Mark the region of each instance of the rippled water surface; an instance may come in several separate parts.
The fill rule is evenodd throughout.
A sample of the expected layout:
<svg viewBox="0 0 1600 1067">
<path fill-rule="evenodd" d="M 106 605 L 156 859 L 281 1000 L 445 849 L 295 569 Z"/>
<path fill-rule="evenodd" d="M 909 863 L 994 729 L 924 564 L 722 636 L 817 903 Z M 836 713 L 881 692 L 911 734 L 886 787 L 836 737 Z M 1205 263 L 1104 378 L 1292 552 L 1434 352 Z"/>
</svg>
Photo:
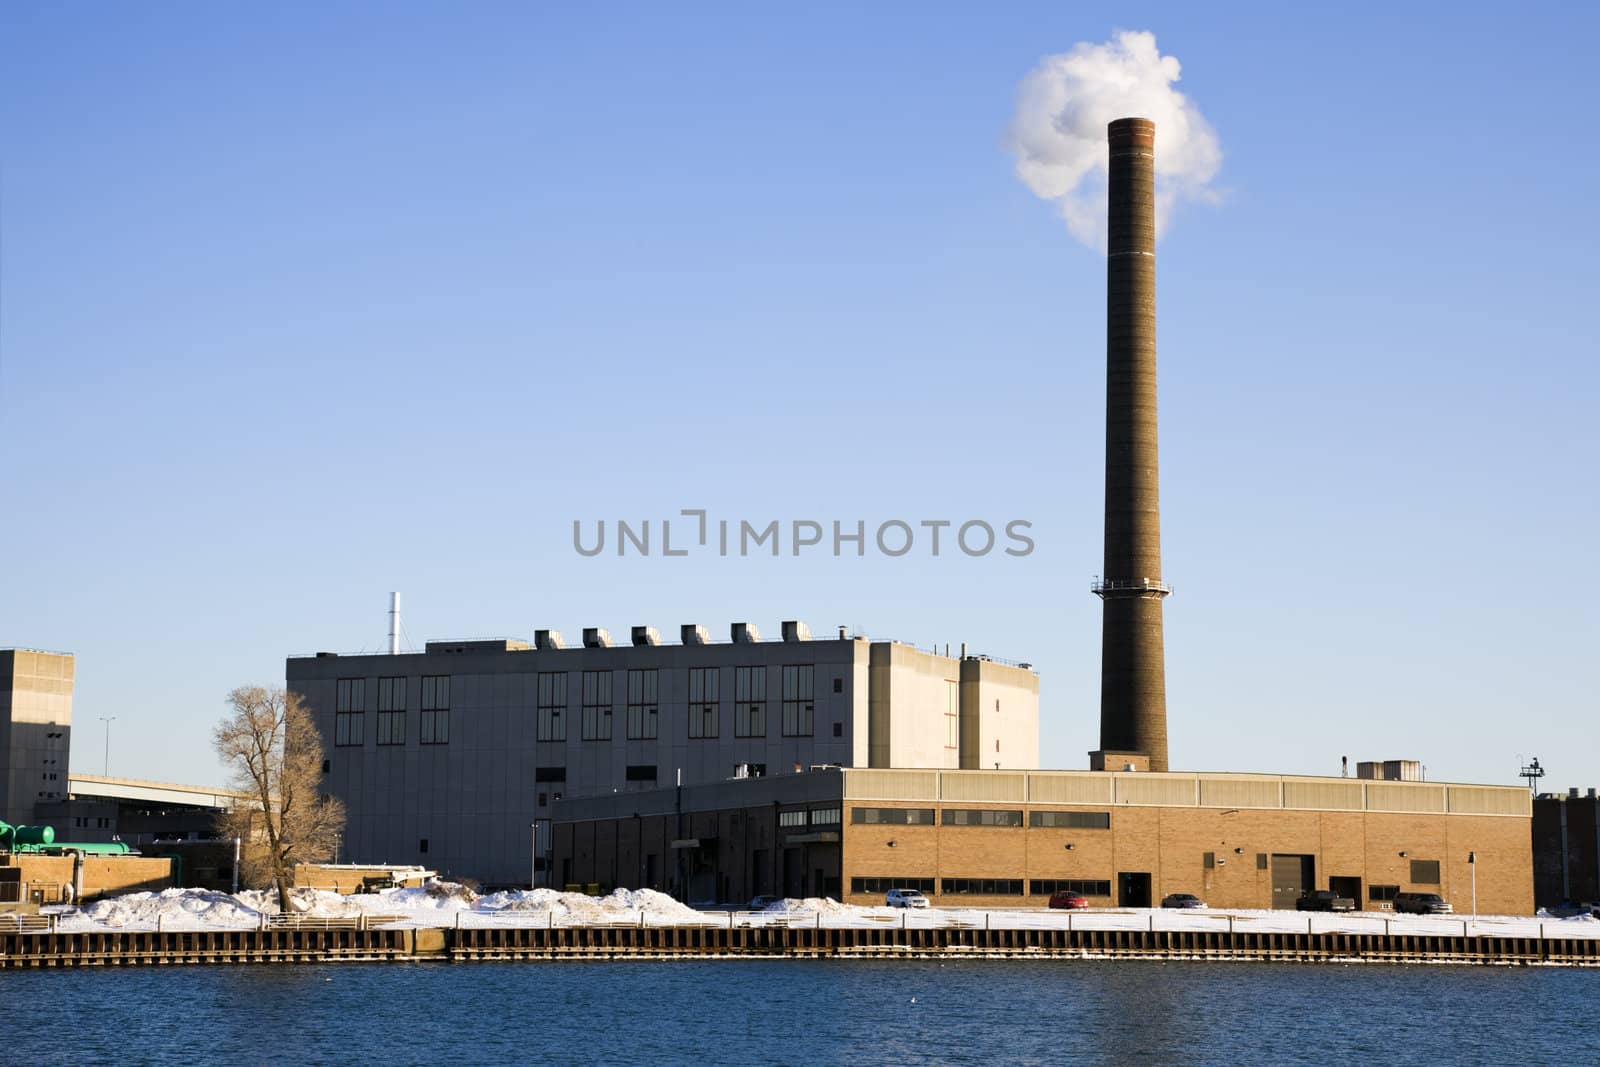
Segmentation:
<svg viewBox="0 0 1600 1067">
<path fill-rule="evenodd" d="M 1600 1063 L 1600 1028 L 1594 1018 L 1600 971 L 1412 966 L 1076 961 L 872 962 L 868 961 L 734 961 L 186 967 L 0 973 L 9 1018 L 3 1061 L 18 1064 L 587 1064 L 1045 1064 L 1085 1062 L 1326 1064 L 1333 1062 L 1489 1064 Z"/>
</svg>

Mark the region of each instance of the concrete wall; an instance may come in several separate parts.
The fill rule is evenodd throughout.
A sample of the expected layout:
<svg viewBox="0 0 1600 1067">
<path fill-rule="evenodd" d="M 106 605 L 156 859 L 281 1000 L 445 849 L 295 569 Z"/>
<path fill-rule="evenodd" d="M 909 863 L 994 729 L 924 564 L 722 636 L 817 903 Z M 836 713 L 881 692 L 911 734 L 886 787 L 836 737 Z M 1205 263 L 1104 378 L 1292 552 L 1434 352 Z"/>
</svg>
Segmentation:
<svg viewBox="0 0 1600 1067">
<path fill-rule="evenodd" d="M 1038 676 L 1030 670 L 976 658 L 961 661 L 961 739 L 960 768 L 965 769 L 1032 769 L 1038 767 Z"/>
<path fill-rule="evenodd" d="M 924 767 L 957 768 L 960 764 L 960 661 L 896 643 L 876 643 L 871 650 L 871 695 L 872 739 L 870 767 Z"/>
<path fill-rule="evenodd" d="M 67 790 L 75 661 L 71 655 L 18 649 L 0 650 L 0 800 L 4 805 L 0 818 L 13 824 L 37 823 L 35 805 L 65 797 Z"/>
</svg>

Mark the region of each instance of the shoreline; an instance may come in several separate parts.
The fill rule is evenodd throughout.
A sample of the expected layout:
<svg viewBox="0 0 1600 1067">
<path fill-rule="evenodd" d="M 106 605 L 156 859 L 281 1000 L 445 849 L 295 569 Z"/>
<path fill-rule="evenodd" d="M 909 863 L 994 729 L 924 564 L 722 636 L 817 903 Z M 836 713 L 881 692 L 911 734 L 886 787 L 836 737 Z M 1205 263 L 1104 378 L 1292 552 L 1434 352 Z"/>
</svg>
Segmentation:
<svg viewBox="0 0 1600 1067">
<path fill-rule="evenodd" d="M 1600 939 L 1579 937 L 1506 937 L 1486 935 L 1038 929 L 645 926 L 557 926 L 298 928 L 285 926 L 259 930 L 197 930 L 101 932 L 9 932 L 0 934 L 0 969 L 348 962 L 482 962 L 497 961 L 725 959 L 1135 959 L 1219 962 L 1406 963 L 1473 965 L 1600 967 Z"/>
</svg>

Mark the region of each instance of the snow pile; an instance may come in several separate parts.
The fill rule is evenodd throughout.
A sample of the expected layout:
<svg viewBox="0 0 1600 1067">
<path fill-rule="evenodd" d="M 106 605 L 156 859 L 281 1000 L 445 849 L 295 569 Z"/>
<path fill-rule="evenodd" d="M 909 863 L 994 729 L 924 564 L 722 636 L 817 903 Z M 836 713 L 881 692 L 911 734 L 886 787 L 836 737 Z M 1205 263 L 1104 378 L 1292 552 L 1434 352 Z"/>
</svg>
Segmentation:
<svg viewBox="0 0 1600 1067">
<path fill-rule="evenodd" d="M 170 889 L 158 893 L 143 892 L 95 901 L 80 909 L 65 913 L 60 928 L 83 927 L 87 925 L 115 928 L 153 928 L 157 926 L 253 927 L 259 923 L 259 910 L 227 894 L 203 889 Z"/>
<path fill-rule="evenodd" d="M 367 894 L 358 894 L 345 898 L 367 913 L 382 914 L 425 915 L 435 913 L 451 914 L 456 912 L 472 910 L 479 898 L 476 892 L 469 887 L 459 883 L 435 880 L 421 887 L 408 887 L 385 890 Z"/>
<path fill-rule="evenodd" d="M 644 920 L 658 924 L 681 923 L 699 924 L 706 920 L 703 914 L 658 891 L 618 889 L 605 897 L 593 897 L 583 894 L 542 888 L 502 892 L 479 898 L 476 911 L 506 916 L 525 916 L 531 921 L 543 920 L 559 925 L 600 924 Z"/>
<path fill-rule="evenodd" d="M 845 904 L 830 898 L 812 898 L 786 898 L 774 902 L 762 910 L 760 914 L 773 915 L 797 915 L 870 913 L 876 911 L 874 907 Z"/>
<path fill-rule="evenodd" d="M 286 913 L 309 918 L 354 918 L 366 913 L 366 909 L 354 902 L 354 898 L 341 895 L 334 891 L 309 888 L 292 888 L 290 892 L 290 906 Z M 243 891 L 237 896 L 240 902 L 260 913 L 275 914 L 281 911 L 276 889 Z"/>
<path fill-rule="evenodd" d="M 1536 913 L 1537 918 L 1556 920 L 1565 922 L 1588 923 L 1600 922 L 1592 912 L 1587 910 L 1576 912 L 1569 908 L 1559 907 L 1555 909 L 1541 908 Z"/>
</svg>

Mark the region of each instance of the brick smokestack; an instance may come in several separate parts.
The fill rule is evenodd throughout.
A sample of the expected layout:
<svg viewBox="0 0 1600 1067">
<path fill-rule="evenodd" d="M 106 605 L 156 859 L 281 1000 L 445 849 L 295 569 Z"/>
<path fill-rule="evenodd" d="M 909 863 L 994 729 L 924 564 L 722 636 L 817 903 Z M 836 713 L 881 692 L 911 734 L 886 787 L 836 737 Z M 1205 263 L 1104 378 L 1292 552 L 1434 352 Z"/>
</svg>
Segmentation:
<svg viewBox="0 0 1600 1067">
<path fill-rule="evenodd" d="M 1140 118 L 1121 118 L 1109 124 L 1109 200 L 1107 286 L 1107 389 L 1104 565 L 1094 590 L 1103 600 L 1101 751 L 1091 754 L 1092 766 L 1116 770 L 1130 763 L 1156 771 L 1168 770 L 1162 604 L 1170 591 L 1161 578 L 1157 438 L 1154 186 L 1154 122 Z"/>
</svg>

